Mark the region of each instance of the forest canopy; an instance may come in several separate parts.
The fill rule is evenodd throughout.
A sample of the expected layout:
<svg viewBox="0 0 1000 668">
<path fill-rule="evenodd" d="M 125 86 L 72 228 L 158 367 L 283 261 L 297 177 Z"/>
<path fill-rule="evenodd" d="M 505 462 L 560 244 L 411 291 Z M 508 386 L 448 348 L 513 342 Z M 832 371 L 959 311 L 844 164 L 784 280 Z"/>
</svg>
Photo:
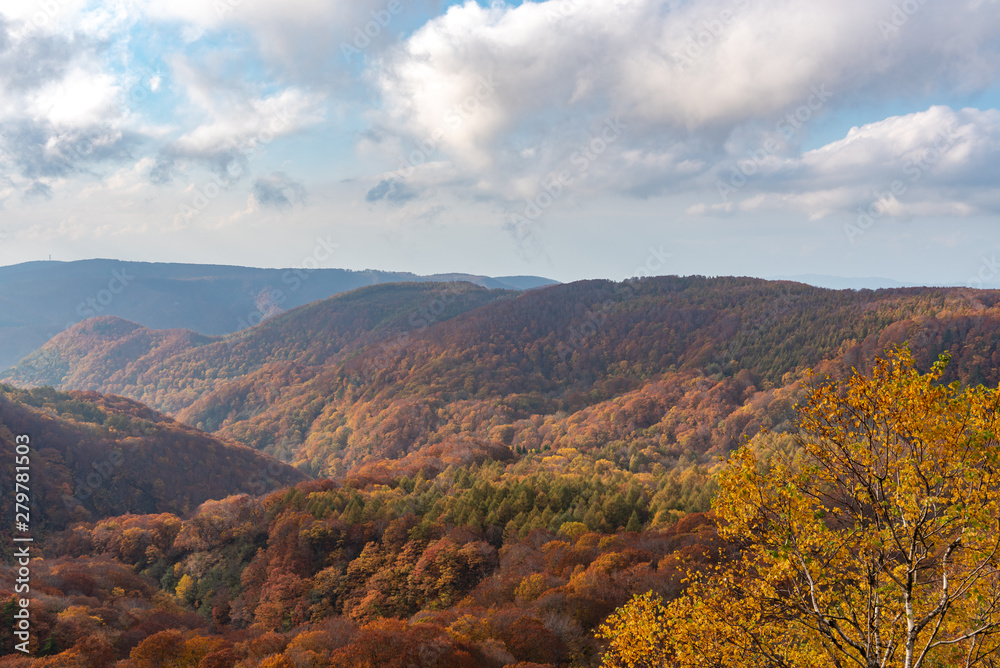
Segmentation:
<svg viewBox="0 0 1000 668">
<path fill-rule="evenodd" d="M 1000 455 L 997 444 L 999 390 L 941 383 L 948 359 L 944 355 L 928 373 L 919 373 L 908 350 L 896 349 L 865 373 L 857 373 L 842 383 L 818 383 L 800 412 L 796 449 L 763 453 L 750 444 L 733 453 L 713 503 L 722 536 L 742 548 L 738 560 L 693 577 L 685 594 L 666 605 L 651 595 L 638 596 L 610 617 L 598 634 L 611 642 L 605 666 L 744 666 L 777 667 L 846 666 L 918 668 L 924 666 L 994 666 L 1000 644 L 1000 516 L 997 493 L 1000 480 Z"/>
</svg>

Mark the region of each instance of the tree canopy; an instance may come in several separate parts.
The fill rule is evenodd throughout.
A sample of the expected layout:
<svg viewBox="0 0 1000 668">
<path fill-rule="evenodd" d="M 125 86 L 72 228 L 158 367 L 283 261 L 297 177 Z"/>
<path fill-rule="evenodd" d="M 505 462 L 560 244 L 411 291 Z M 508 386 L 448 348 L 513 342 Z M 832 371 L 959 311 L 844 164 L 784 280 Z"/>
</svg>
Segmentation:
<svg viewBox="0 0 1000 668">
<path fill-rule="evenodd" d="M 796 448 L 765 453 L 750 444 L 735 452 L 720 479 L 720 488 L 713 504 L 723 536 L 741 546 L 741 556 L 724 567 L 692 574 L 686 594 L 666 605 L 648 597 L 635 599 L 611 617 L 598 634 L 613 641 L 605 659 L 605 666 L 671 666 L 864 667 L 994 666 L 1000 646 L 1000 510 L 998 506 L 1000 455 L 997 444 L 999 390 L 941 383 L 948 357 L 944 356 L 926 373 L 920 373 L 905 347 L 875 361 L 869 373 L 856 372 L 847 381 L 818 383 L 800 412 Z M 652 643 L 619 643 L 622 635 L 638 631 L 656 634 Z"/>
</svg>

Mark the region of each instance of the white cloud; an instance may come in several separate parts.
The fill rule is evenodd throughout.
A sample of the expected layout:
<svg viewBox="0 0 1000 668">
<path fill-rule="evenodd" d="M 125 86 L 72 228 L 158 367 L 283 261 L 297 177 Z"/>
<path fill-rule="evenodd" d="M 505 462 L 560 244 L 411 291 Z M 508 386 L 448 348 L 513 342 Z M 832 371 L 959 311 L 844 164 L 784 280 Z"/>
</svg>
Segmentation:
<svg viewBox="0 0 1000 668">
<path fill-rule="evenodd" d="M 217 171 L 227 171 L 235 161 L 241 165 L 277 138 L 283 137 L 320 123 L 324 117 L 324 96 L 297 87 L 287 86 L 275 92 L 263 93 L 262 86 L 222 80 L 201 68 L 193 67 L 184 57 L 176 56 L 172 61 L 172 75 L 189 103 L 186 115 L 189 129 L 162 148 L 159 167 L 153 172 L 159 174 L 158 180 L 169 180 L 169 174 L 176 170 L 178 161 L 192 161 L 206 163 Z M 239 176 L 231 171 L 230 176 Z"/>
<path fill-rule="evenodd" d="M 262 144 L 319 122 L 322 118 L 320 98 L 296 89 L 288 89 L 278 94 L 248 99 L 224 108 L 213 108 L 210 120 L 183 134 L 173 145 L 180 154 L 196 156 L 231 150 L 254 140 Z"/>
<path fill-rule="evenodd" d="M 729 159 L 731 139 L 816 101 L 814 90 L 824 91 L 811 113 L 818 116 L 831 109 L 926 93 L 930 90 L 971 91 L 995 84 L 999 67 L 1000 3 L 924 4 L 913 15 L 894 16 L 895 0 L 845 0 L 835 3 L 733 0 L 630 0 L 549 0 L 485 7 L 471 1 L 449 9 L 373 64 L 370 75 L 381 94 L 382 106 L 372 117 L 376 137 L 366 141 L 366 152 L 381 146 L 394 162 L 402 160 L 423 141 L 434 137 L 435 160 L 450 160 L 476 184 L 493 184 L 493 196 L 515 200 L 530 188 L 566 164 L 581 142 L 586 142 L 608 117 L 621 116 L 630 124 L 627 133 L 597 161 L 585 180 L 589 191 L 624 191 L 643 196 L 679 190 L 714 164 Z M 796 152 L 794 145 L 785 141 L 773 159 Z M 491 82 L 492 94 L 475 101 L 484 81 Z"/>
<path fill-rule="evenodd" d="M 851 129 L 844 138 L 795 157 L 757 163 L 755 168 L 747 157 L 716 170 L 718 180 L 741 211 L 788 209 L 805 213 L 814 220 L 836 212 L 866 210 L 878 202 L 879 216 L 906 218 L 917 216 L 964 216 L 1000 212 L 1000 187 L 992 176 L 1000 159 L 1000 110 L 956 109 L 937 105 L 925 111 L 894 117 Z M 717 209 L 706 207 L 688 210 L 693 214 L 713 213 Z M 742 168 L 745 180 L 736 173 Z"/>
<path fill-rule="evenodd" d="M 177 22 L 184 26 L 186 40 L 195 41 L 210 31 L 234 26 L 247 30 L 256 42 L 262 53 L 270 62 L 317 84 L 332 77 L 342 78 L 344 61 L 340 43 L 351 43 L 356 29 L 364 30 L 366 24 L 373 20 L 372 12 L 382 18 L 378 36 L 382 42 L 398 30 L 401 15 L 387 13 L 388 0 L 239 0 L 138 0 L 137 4 L 146 17 L 154 21 Z M 404 12 L 411 12 L 422 3 L 413 0 L 399 0 Z"/>
<path fill-rule="evenodd" d="M 14 24 L 15 34 L 24 35 L 33 32 L 43 32 L 50 33 L 69 29 L 74 32 L 71 26 L 78 21 L 88 5 L 88 0 L 6 0 L 3 4 L 2 15 Z"/>
<path fill-rule="evenodd" d="M 77 3 L 53 1 L 31 5 L 24 3 L 5 4 L 0 19 L 0 165 L 10 176 L 10 183 L 21 192 L 24 202 L 51 198 L 54 186 L 62 187 L 68 175 L 89 172 L 104 163 L 114 164 L 126 160 L 142 137 L 128 126 L 128 113 L 123 104 L 124 91 L 121 77 L 107 71 L 99 30 L 119 19 L 110 14 L 103 21 Z"/>
<path fill-rule="evenodd" d="M 348 205 L 389 224 L 439 216 L 442 206 L 475 224 L 490 224 L 550 197 L 570 209 L 610 193 L 663 198 L 665 210 L 692 215 L 761 218 L 776 210 L 816 219 L 869 205 L 875 192 L 901 179 L 907 191 L 885 198 L 884 215 L 902 218 L 999 212 L 1000 194 L 991 181 L 998 162 L 997 111 L 938 107 L 865 125 L 818 149 L 802 153 L 807 132 L 783 133 L 778 120 L 803 109 L 813 118 L 843 109 L 904 108 L 915 99 L 943 100 L 997 86 L 1000 1 L 921 2 L 913 15 L 893 16 L 899 0 L 848 0 L 804 3 L 796 0 L 550 0 L 513 5 L 482 1 L 455 5 L 394 44 L 435 0 L 405 0 L 364 53 L 362 79 L 353 82 L 340 47 L 388 8 L 388 0 L 107 0 L 54 0 L 58 10 L 40 27 L 21 33 L 44 2 L 10 0 L 0 21 L 0 164 L 0 200 L 71 207 L 74 199 L 95 206 L 105 196 L 122 205 L 160 198 L 172 217 L 179 200 L 158 187 L 182 170 L 195 181 L 200 168 L 223 170 L 235 160 L 242 163 L 242 186 L 227 181 L 225 208 L 243 222 L 310 211 L 322 200 L 314 180 L 357 180 Z M 330 169 L 300 185 L 301 173 L 278 179 L 286 164 L 247 164 L 245 151 L 308 130 L 330 145 Z M 714 183 L 770 139 L 774 142 L 745 183 L 720 200 Z M 912 181 L 913 168 L 941 127 L 955 127 L 958 138 Z M 143 70 L 138 39 L 150 33 L 165 46 L 159 71 Z M 346 160 L 337 132 L 359 137 L 356 156 Z M 126 99 L 135 86 L 157 95 L 140 104 Z M 326 157 L 291 145 L 311 168 Z M 555 193 L 545 185 L 564 172 L 572 182 Z M 311 205 L 291 207 L 296 195 L 309 189 Z M 623 127 L 609 138 L 607 123 Z M 180 26 L 188 43 L 175 40 Z"/>
<path fill-rule="evenodd" d="M 115 78 L 103 72 L 89 71 L 80 67 L 72 67 L 63 78 L 48 83 L 29 97 L 27 111 L 34 119 L 41 119 L 57 125 L 81 126 L 96 125 L 120 114 L 119 101 L 122 92 Z"/>
</svg>

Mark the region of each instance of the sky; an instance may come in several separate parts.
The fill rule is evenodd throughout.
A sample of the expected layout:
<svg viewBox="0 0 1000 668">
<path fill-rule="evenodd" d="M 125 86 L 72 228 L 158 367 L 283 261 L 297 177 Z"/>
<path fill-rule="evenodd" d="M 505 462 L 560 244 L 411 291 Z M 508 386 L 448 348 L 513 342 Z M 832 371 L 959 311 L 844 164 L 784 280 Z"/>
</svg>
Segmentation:
<svg viewBox="0 0 1000 668">
<path fill-rule="evenodd" d="M 535 274 L 562 281 L 658 274 L 885 277 L 908 283 L 1000 288 L 1000 0 L 549 0 L 542 2 L 443 2 L 432 0 L 5 0 L 0 6 L 0 263 L 96 258 L 293 268 L 320 256 L 330 267 L 503 275 Z"/>
</svg>

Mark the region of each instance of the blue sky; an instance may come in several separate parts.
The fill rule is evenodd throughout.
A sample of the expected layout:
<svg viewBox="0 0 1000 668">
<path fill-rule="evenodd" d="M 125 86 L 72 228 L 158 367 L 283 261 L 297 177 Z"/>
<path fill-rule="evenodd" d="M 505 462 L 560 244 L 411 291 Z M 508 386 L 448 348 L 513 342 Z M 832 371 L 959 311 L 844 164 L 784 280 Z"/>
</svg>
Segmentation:
<svg viewBox="0 0 1000 668">
<path fill-rule="evenodd" d="M 783 0 L 553 0 L 537 3 L 436 2 L 432 0 L 205 0 L 88 2 L 84 0 L 7 0 L 0 13 L 0 265 L 47 258 L 70 260 L 94 257 L 289 267 L 311 257 L 321 238 L 340 245 L 329 266 L 436 272 L 543 275 L 565 281 L 595 277 L 622 279 L 638 273 L 881 276 L 908 282 L 1000 287 L 998 217 L 1000 210 L 1000 4 L 995 0 L 844 0 L 838 3 Z"/>
</svg>

